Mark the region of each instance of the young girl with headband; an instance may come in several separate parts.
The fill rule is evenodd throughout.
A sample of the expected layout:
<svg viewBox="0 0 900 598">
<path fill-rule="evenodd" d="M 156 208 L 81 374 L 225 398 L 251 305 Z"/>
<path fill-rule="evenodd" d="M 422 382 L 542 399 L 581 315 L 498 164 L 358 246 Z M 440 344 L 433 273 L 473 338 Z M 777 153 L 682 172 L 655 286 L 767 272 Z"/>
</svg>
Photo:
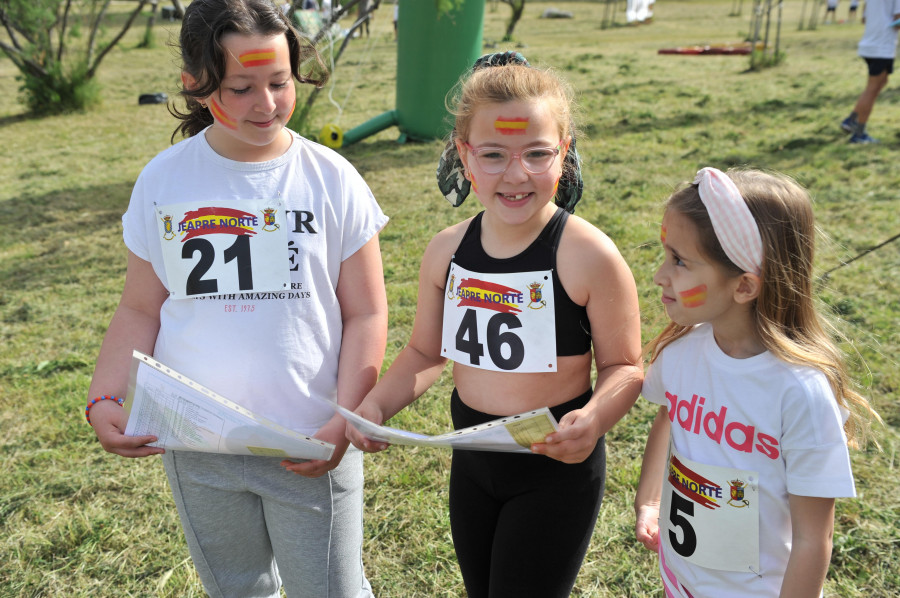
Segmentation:
<svg viewBox="0 0 900 598">
<path fill-rule="evenodd" d="M 308 59 L 315 63 L 318 56 L 272 0 L 193 0 L 187 7 L 180 32 L 183 92 L 187 107 L 178 130 L 189 137 L 157 155 L 139 175 L 123 222 L 128 261 L 124 291 L 101 348 L 90 389 L 87 416 L 103 448 L 129 458 L 161 453 L 192 559 L 209 596 L 279 597 L 282 583 L 287 596 L 363 598 L 372 595 L 362 568 L 362 452 L 348 449 L 344 420 L 317 399 L 323 398 L 354 409 L 376 381 L 386 345 L 387 306 L 377 234 L 387 221 L 361 176 L 341 156 L 286 129 L 296 101 L 295 82 L 322 83 L 300 73 Z M 127 418 L 118 397 L 125 397 L 133 349 L 138 349 L 264 418 L 335 445 L 332 459 L 297 462 L 275 457 L 168 451 L 152 446 L 155 436 L 124 436 Z"/>
<path fill-rule="evenodd" d="M 856 496 L 847 447 L 864 431 L 865 420 L 859 413 L 874 414 L 864 398 L 852 390 L 840 353 L 825 332 L 813 304 L 813 262 L 814 220 L 808 193 L 787 177 L 749 170 L 722 171 L 704 167 L 693 184 L 673 194 L 667 202 L 660 235 L 666 256 L 654 278 L 671 322 L 649 346 L 653 356 L 643 387 L 644 397 L 660 406 L 648 439 L 635 503 L 637 540 L 658 553 L 666 597 L 773 596 L 820 597 L 830 559 L 835 498 Z"/>
<path fill-rule="evenodd" d="M 530 67 L 521 55 L 510 53 L 482 57 L 462 84 L 455 107 L 456 125 L 439 167 L 440 190 L 457 206 L 473 190 L 484 211 L 437 234 L 426 248 L 420 271 L 417 312 L 410 340 L 356 412 L 380 425 L 419 397 L 437 380 L 449 358 L 453 360 L 454 389 L 449 405 L 456 430 L 547 406 L 559 421 L 559 430 L 531 446 L 532 455 L 454 450 L 450 476 L 450 517 L 453 541 L 469 598 L 517 596 L 569 597 L 594 529 L 606 479 L 604 434 L 631 408 L 639 392 L 642 376 L 638 303 L 633 276 L 611 240 L 587 221 L 570 214 L 581 193 L 571 120 L 570 92 L 552 72 Z M 354 445 L 371 452 L 387 448 L 347 426 Z M 505 298 L 493 303 L 482 298 L 486 288 Z M 596 365 L 597 379 L 591 384 L 591 366 Z"/>
</svg>

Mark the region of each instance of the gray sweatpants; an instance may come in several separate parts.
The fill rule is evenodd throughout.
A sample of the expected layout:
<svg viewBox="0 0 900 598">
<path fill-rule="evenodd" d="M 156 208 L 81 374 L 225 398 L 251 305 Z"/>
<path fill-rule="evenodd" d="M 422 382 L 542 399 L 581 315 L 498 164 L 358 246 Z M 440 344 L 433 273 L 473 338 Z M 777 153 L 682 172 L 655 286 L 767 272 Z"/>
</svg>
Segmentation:
<svg viewBox="0 0 900 598">
<path fill-rule="evenodd" d="M 168 450 L 163 460 L 193 562 L 207 593 L 214 598 L 278 598 L 281 584 L 290 598 L 372 598 L 371 587 L 362 569 L 362 453 L 351 446 L 338 467 L 320 478 L 306 478 L 287 471 L 279 465 L 281 458 L 251 457 Z"/>
</svg>

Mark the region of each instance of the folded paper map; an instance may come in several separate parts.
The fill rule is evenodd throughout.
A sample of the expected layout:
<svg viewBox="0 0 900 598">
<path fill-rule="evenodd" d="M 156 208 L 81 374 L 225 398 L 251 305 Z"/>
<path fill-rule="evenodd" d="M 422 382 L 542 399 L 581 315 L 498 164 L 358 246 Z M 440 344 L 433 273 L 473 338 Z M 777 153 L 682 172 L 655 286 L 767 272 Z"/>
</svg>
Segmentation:
<svg viewBox="0 0 900 598">
<path fill-rule="evenodd" d="M 462 429 L 439 435 L 431 436 L 405 431 L 375 424 L 342 407 L 334 405 L 335 409 L 363 434 L 374 440 L 400 445 L 441 447 L 465 450 L 530 453 L 531 444 L 543 442 L 547 435 L 557 430 L 557 421 L 547 407 L 525 413 L 501 418 L 468 428 Z"/>
<path fill-rule="evenodd" d="M 124 405 L 128 418 L 125 434 L 129 436 L 155 435 L 159 440 L 151 445 L 167 449 L 203 452 L 301 459 L 329 459 L 334 451 L 334 445 L 303 435 L 253 413 L 237 404 L 208 389 L 141 352 L 134 351 L 128 391 Z"/>
</svg>

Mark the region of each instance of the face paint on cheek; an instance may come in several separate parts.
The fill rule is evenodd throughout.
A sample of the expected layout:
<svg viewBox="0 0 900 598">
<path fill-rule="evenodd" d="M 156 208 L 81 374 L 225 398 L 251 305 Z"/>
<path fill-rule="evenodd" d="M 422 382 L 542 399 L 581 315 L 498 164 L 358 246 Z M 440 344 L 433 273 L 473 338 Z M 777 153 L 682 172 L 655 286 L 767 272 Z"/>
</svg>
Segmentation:
<svg viewBox="0 0 900 598">
<path fill-rule="evenodd" d="M 471 189 L 476 193 L 478 193 L 478 189 L 476 181 L 474 175 L 470 173 L 469 175 L 469 179 L 471 184 Z"/>
<path fill-rule="evenodd" d="M 682 301 L 682 305 L 687 308 L 695 308 L 704 305 L 707 297 L 707 285 L 702 284 L 689 290 L 679 292 L 678 294 Z"/>
<path fill-rule="evenodd" d="M 272 48 L 266 48 L 264 49 L 253 49 L 238 56 L 238 60 L 242 66 L 247 67 L 260 66 L 270 64 L 275 62 L 275 50 Z"/>
<path fill-rule="evenodd" d="M 504 135 L 526 135 L 529 122 L 529 118 L 514 118 L 498 117 L 494 123 L 495 130 Z"/>
<path fill-rule="evenodd" d="M 557 192 L 559 184 L 560 181 L 562 177 L 561 176 L 557 178 L 550 196 L 555 196 Z"/>
<path fill-rule="evenodd" d="M 667 229 L 665 225 L 661 225 L 660 239 L 661 243 L 665 244 L 667 235 Z"/>
<path fill-rule="evenodd" d="M 236 122 L 230 117 L 227 114 L 220 105 L 216 102 L 214 98 L 210 97 L 209 100 L 210 111 L 217 122 L 230 129 L 237 129 Z"/>
<path fill-rule="evenodd" d="M 296 102 L 295 100 L 290 111 L 285 122 L 289 122 L 291 118 L 296 107 Z"/>
</svg>

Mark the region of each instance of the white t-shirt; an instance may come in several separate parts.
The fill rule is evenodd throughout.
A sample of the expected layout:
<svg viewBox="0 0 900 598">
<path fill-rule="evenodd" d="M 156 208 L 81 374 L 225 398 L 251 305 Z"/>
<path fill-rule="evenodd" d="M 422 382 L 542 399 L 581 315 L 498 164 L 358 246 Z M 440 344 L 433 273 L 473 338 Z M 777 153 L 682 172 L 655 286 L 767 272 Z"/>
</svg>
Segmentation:
<svg viewBox="0 0 900 598">
<path fill-rule="evenodd" d="M 865 28 L 863 36 L 858 45 L 858 55 L 865 58 L 883 58 L 890 59 L 895 58 L 897 42 L 897 31 L 891 25 L 895 18 L 895 15 L 900 14 L 900 0 L 867 0 L 864 8 Z"/>
<path fill-rule="evenodd" d="M 732 572 L 691 565 L 662 541 L 669 530 L 683 534 L 669 526 L 667 513 L 661 513 L 660 536 L 664 561 L 669 571 L 662 570 L 667 586 L 673 577 L 695 597 L 778 596 L 789 557 L 792 539 L 788 494 L 819 497 L 853 497 L 855 491 L 841 412 L 824 375 L 816 369 L 788 364 L 767 352 L 747 359 L 732 359 L 717 346 L 710 324 L 701 324 L 685 336 L 667 345 L 648 369 L 641 394 L 651 402 L 668 406 L 674 447 L 684 458 L 707 465 L 753 471 L 758 474 L 759 571 Z M 727 512 L 728 487 L 720 501 Z"/>
<path fill-rule="evenodd" d="M 161 307 L 160 328 L 154 352 L 157 359 L 242 406 L 301 433 L 313 435 L 334 413 L 309 397 L 336 401 L 337 368 L 341 345 L 342 323 L 336 292 L 342 261 L 350 257 L 381 230 L 387 221 L 366 184 L 353 167 L 336 152 L 294 134 L 289 151 L 274 160 L 258 163 L 237 162 L 217 155 L 201 133 L 163 151 L 144 168 L 135 185 L 128 210 L 123 217 L 125 243 L 136 256 L 150 262 L 161 282 L 171 293 Z M 283 288 L 249 292 L 228 289 L 217 295 L 185 298 L 184 288 L 171 288 L 164 258 L 164 243 L 180 244 L 185 236 L 174 227 L 165 232 L 159 223 L 185 201 L 226 210 L 244 207 L 248 200 L 278 200 L 286 241 L 283 254 L 252 257 L 287 261 L 289 283 Z M 197 268 L 198 254 L 185 255 L 185 269 Z M 234 267 L 234 262 L 219 267 Z"/>
</svg>

